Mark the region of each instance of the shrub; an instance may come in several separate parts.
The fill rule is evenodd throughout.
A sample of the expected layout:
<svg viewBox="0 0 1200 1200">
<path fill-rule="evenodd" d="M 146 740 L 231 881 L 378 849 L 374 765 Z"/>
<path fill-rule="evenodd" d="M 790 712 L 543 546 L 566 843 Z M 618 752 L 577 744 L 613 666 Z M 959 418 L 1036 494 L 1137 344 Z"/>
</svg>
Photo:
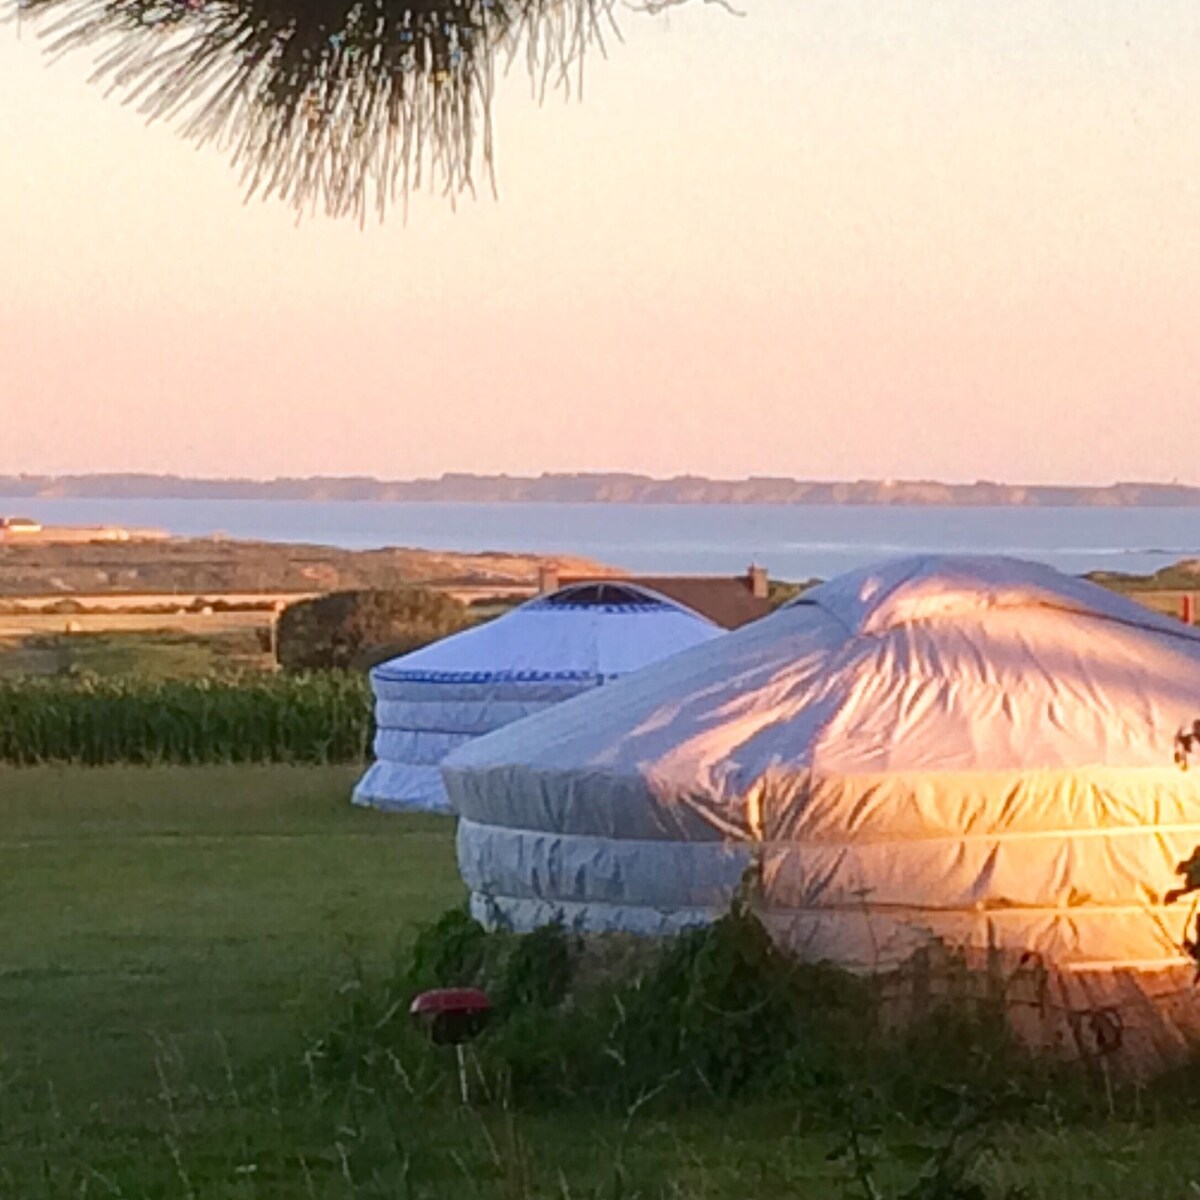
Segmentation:
<svg viewBox="0 0 1200 1200">
<path fill-rule="evenodd" d="M 811 578 L 802 582 L 791 582 L 770 580 L 768 590 L 768 602 L 772 610 L 779 608 L 821 583 L 821 579 Z"/>
<path fill-rule="evenodd" d="M 465 628 L 471 621 L 466 607 L 449 595 L 421 588 L 405 587 L 392 590 L 374 590 L 338 592 L 293 604 L 284 611 L 279 620 L 277 646 L 280 665 L 289 670 L 317 670 L 335 668 L 365 668 L 387 657 L 406 653 Z"/>
<path fill-rule="evenodd" d="M 567 996 L 574 970 L 576 955 L 571 939 L 559 924 L 550 924 L 538 928 L 518 939 L 505 961 L 496 989 L 496 1001 L 502 1013 L 512 1013 L 524 1007 L 548 1008 L 560 1005 Z"/>
<path fill-rule="evenodd" d="M 486 930 L 460 909 L 423 928 L 401 954 L 391 986 L 374 1000 L 373 1013 L 345 1010 L 322 1042 L 321 1057 L 342 1071 L 369 1072 L 371 1063 L 404 1062 L 406 1071 L 419 1072 L 426 1056 L 405 1015 L 413 995 L 430 987 L 482 986 L 495 1005 L 495 1018 L 474 1049 L 494 1092 L 526 1106 L 586 1102 L 624 1109 L 650 1095 L 671 1106 L 781 1091 L 816 1096 L 834 1086 L 824 1079 L 845 1056 L 846 1045 L 862 1046 L 874 1025 L 873 1008 L 861 981 L 831 967 L 802 963 L 777 949 L 754 913 L 740 906 L 719 921 L 668 940 L 637 939 L 634 947 L 623 934 L 583 938 L 553 924 L 526 934 Z"/>
<path fill-rule="evenodd" d="M 402 988 L 416 992 L 431 988 L 471 986 L 482 981 L 489 942 L 488 933 L 463 909 L 451 909 L 436 921 L 420 929 L 402 967 Z"/>
</svg>

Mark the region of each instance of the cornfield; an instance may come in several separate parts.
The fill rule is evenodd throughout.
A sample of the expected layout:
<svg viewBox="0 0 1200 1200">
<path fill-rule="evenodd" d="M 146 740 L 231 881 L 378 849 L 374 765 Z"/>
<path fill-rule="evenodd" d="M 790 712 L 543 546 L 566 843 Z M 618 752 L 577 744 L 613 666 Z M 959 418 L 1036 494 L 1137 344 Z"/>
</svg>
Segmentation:
<svg viewBox="0 0 1200 1200">
<path fill-rule="evenodd" d="M 306 763 L 321 764 L 362 761 L 368 752 L 372 730 L 371 690 L 364 674 L 346 672 L 316 674 L 166 681 L 127 679 L 32 678 L 0 682 L 0 764 L 31 765 L 48 763 L 109 764 Z"/>
</svg>

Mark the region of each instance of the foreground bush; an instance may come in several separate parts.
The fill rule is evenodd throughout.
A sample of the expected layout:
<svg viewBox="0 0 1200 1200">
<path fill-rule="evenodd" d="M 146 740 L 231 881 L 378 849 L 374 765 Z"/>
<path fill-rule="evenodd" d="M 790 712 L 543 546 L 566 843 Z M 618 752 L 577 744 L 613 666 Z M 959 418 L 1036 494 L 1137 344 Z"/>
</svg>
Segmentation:
<svg viewBox="0 0 1200 1200">
<path fill-rule="evenodd" d="M 358 977 L 339 991 L 334 1020 L 304 1058 L 310 1085 L 351 1106 L 364 1096 L 408 1117 L 395 1119 L 401 1129 L 433 1128 L 458 1102 L 454 1052 L 430 1042 L 411 1025 L 407 1012 L 414 993 L 436 986 L 484 986 L 494 1004 L 493 1020 L 466 1052 L 468 1088 L 481 1122 L 504 1122 L 499 1132 L 507 1138 L 519 1117 L 535 1126 L 622 1120 L 624 1129 L 674 1128 L 704 1112 L 732 1121 L 744 1112 L 785 1112 L 778 1149 L 785 1157 L 799 1129 L 819 1140 L 838 1195 L 866 1200 L 1015 1200 L 1028 1194 L 997 1177 L 993 1146 L 1053 1112 L 1055 1121 L 1090 1111 L 1062 1074 L 1028 1056 L 1009 1035 L 1000 1011 L 954 1000 L 937 1001 L 907 1030 L 889 1028 L 872 982 L 824 964 L 803 963 L 777 949 L 747 902 L 711 925 L 661 942 L 618 935 L 582 938 L 552 925 L 524 935 L 487 931 L 463 911 L 452 911 L 422 931 L 400 955 L 391 985 L 381 989 Z M 513 1174 L 496 1195 L 532 1197 L 536 1166 L 526 1151 L 489 1135 L 498 1163 Z M 622 1144 L 612 1149 L 610 1180 L 586 1196 L 691 1196 L 691 1191 L 639 1191 L 624 1168 Z M 753 1190 L 742 1195 L 830 1195 L 826 1190 Z M 576 1195 L 560 1174 L 555 1195 Z"/>
<path fill-rule="evenodd" d="M 963 1087 L 994 1099 L 1019 1086 L 1033 1095 L 1049 1085 L 1053 1071 L 1029 1056 L 1011 1037 L 1002 1011 L 966 999 L 934 1001 L 928 1012 L 903 1032 L 889 1027 L 872 982 L 827 964 L 802 962 L 777 948 L 750 907 L 739 904 L 714 924 L 661 941 L 617 934 L 583 938 L 555 925 L 523 935 L 487 931 L 463 911 L 452 911 L 422 931 L 400 956 L 391 984 L 377 991 L 357 984 L 313 1055 L 334 1075 L 379 1083 L 375 1071 L 389 1078 L 399 1062 L 408 1080 L 438 1078 L 452 1091 L 451 1060 L 413 1029 L 406 1014 L 413 995 L 431 987 L 481 986 L 496 1006 L 492 1022 L 472 1049 L 491 1092 L 523 1107 L 578 1105 L 622 1112 L 652 1097 L 656 1106 L 674 1108 L 783 1097 L 813 1120 L 826 1120 L 846 1093 L 877 1093 L 879 1106 L 916 1118 Z"/>
<path fill-rule="evenodd" d="M 368 682 L 362 674 L 327 673 L 319 675 L 250 675 L 240 678 L 167 681 L 54 677 L 0 683 L 0 762 L 22 766 L 48 763 L 111 764 L 303 763 L 320 764 L 362 761 L 371 737 L 371 700 Z"/>
<path fill-rule="evenodd" d="M 281 614 L 278 629 L 278 659 L 287 670 L 319 670 L 368 666 L 394 655 L 410 652 L 466 627 L 471 622 L 467 608 L 451 596 L 421 588 L 405 587 L 396 589 L 339 592 L 292 604 Z"/>
</svg>

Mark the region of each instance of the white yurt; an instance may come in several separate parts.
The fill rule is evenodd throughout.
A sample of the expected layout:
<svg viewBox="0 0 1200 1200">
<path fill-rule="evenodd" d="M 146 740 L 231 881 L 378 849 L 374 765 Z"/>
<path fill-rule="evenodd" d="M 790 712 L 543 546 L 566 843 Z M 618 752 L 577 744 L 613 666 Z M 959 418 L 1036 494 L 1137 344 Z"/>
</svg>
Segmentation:
<svg viewBox="0 0 1200 1200">
<path fill-rule="evenodd" d="M 375 667 L 370 676 L 376 703 L 375 760 L 354 790 L 355 803 L 390 810 L 446 811 L 447 802 L 438 766 L 446 754 L 466 742 L 688 648 L 723 635 L 725 631 L 701 615 L 653 591 L 624 581 L 574 584 L 528 602 L 504 616 Z"/>
<path fill-rule="evenodd" d="M 477 916 L 529 927 L 555 918 L 587 930 L 671 931 L 721 914 L 748 869 L 756 879 L 763 918 L 776 937 L 801 954 L 858 969 L 887 969 L 932 941 L 1007 951 L 1063 971 L 1135 974 L 1180 967 L 1188 904 L 1165 904 L 1179 862 L 1200 844 L 1200 773 L 1176 765 L 1177 735 L 1200 715 L 1200 633 L 1103 589 L 1034 564 L 999 558 L 918 557 L 855 572 L 814 589 L 771 616 L 649 670 L 462 748 L 444 764 L 443 775 L 460 820 L 458 858 Z"/>
</svg>

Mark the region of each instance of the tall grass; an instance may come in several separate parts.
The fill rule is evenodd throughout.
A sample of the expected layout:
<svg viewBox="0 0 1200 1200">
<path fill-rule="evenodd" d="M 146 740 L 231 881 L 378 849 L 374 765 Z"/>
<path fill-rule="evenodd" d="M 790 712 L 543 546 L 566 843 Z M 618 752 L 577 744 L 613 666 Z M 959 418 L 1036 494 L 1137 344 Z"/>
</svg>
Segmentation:
<svg viewBox="0 0 1200 1200">
<path fill-rule="evenodd" d="M 371 734 L 371 697 L 368 681 L 360 673 L 330 672 L 313 674 L 160 681 L 131 678 L 32 678 L 0 683 L 0 762 L 22 766 L 56 763 L 153 765 L 158 764 L 271 763 L 324 764 L 360 761 L 366 754 Z"/>
<path fill-rule="evenodd" d="M 75 1076 L 37 1058 L 0 1064 L 0 1198 L 57 1200 L 61 1197 L 192 1197 L 196 1200 L 735 1200 L 1060 1200 L 1174 1200 L 1194 1194 L 1193 1106 L 1181 1097 L 1161 1109 L 1151 1093 L 1103 1095 L 1033 1069 L 980 1012 L 939 1006 L 913 1037 L 881 1026 L 866 981 L 784 958 L 746 910 L 680 939 L 659 943 L 622 937 L 581 939 L 553 925 L 527 935 L 486 931 L 457 909 L 401 943 L 389 977 L 376 964 L 352 970 L 316 1011 L 306 1009 L 304 1037 L 283 1004 L 272 1010 L 276 1033 L 265 1039 L 195 1037 L 209 1017 L 226 1023 L 240 1006 L 194 1006 L 184 1038 L 161 1037 L 152 1024 L 121 1042 L 123 1058 L 153 1060 L 149 1071 L 125 1063 L 121 1090 L 76 1093 Z M 454 1051 L 431 1041 L 407 1016 L 413 992 L 437 984 L 484 983 L 496 1006 L 493 1021 L 467 1050 L 468 1103 L 461 1102 Z M 113 964 L 126 979 L 129 963 L 122 947 Z M 226 983 L 253 985 L 250 967 Z M 86 1059 L 94 1029 L 75 1049 Z M 190 934 L 185 955 L 194 959 L 198 942 Z"/>
</svg>

